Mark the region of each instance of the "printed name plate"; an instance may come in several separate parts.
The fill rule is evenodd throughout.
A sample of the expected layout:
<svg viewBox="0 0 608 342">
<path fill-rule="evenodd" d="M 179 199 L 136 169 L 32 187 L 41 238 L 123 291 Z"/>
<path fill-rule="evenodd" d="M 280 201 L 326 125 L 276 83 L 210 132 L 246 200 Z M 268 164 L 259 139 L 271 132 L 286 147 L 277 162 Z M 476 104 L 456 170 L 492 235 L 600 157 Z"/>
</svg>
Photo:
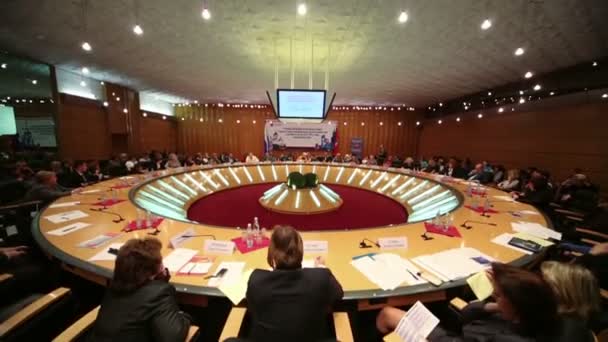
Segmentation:
<svg viewBox="0 0 608 342">
<path fill-rule="evenodd" d="M 328 251 L 328 241 L 324 241 L 318 240 L 320 241 L 304 241 L 303 244 L 304 249 L 304 253 L 327 253 Z"/>
<path fill-rule="evenodd" d="M 213 240 L 206 240 L 204 244 L 204 252 L 212 254 L 222 254 L 229 255 L 233 254 L 235 248 L 235 244 L 231 241 Z"/>
<path fill-rule="evenodd" d="M 388 238 L 380 238 L 378 239 L 378 243 L 382 249 L 406 249 L 407 247 L 407 238 L 405 237 L 390 237 Z"/>
</svg>

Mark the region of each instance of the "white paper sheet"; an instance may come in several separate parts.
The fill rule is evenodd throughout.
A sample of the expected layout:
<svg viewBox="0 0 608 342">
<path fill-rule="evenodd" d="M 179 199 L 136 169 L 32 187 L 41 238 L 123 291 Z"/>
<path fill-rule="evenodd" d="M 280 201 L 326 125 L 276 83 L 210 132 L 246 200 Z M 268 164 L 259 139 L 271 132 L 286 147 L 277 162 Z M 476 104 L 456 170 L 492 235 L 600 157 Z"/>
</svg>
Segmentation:
<svg viewBox="0 0 608 342">
<path fill-rule="evenodd" d="M 89 190 L 85 190 L 80 192 L 82 194 L 86 194 L 99 192 L 102 190 L 100 189 L 93 189 Z"/>
<path fill-rule="evenodd" d="M 426 338 L 439 323 L 439 319 L 430 312 L 422 303 L 418 301 L 408 310 L 399 323 L 395 331 L 401 338 L 404 341 L 411 342 L 426 341 Z"/>
<path fill-rule="evenodd" d="M 351 261 L 351 264 L 372 282 L 384 290 L 392 290 L 404 283 L 411 285 L 426 283 L 427 282 L 417 275 L 419 271 L 416 267 L 407 260 L 402 258 L 398 255 L 390 253 L 382 253 L 358 258 Z"/>
<path fill-rule="evenodd" d="M 226 267 L 227 271 L 222 278 L 211 278 L 208 283 L 209 286 L 216 286 L 224 285 L 228 286 L 237 283 L 240 279 L 246 264 L 245 262 L 222 262 L 217 267 L 214 274 L 216 274 L 222 269 Z"/>
<path fill-rule="evenodd" d="M 74 210 L 47 216 L 45 218 L 53 223 L 60 223 L 82 218 L 89 216 L 89 215 L 79 210 Z"/>
<path fill-rule="evenodd" d="M 562 234 L 546 227 L 545 227 L 538 223 L 530 222 L 518 221 L 520 222 L 513 222 L 511 223 L 513 230 L 517 232 L 521 232 L 533 235 L 538 237 L 542 239 L 547 239 L 551 238 L 557 240 L 561 240 Z"/>
<path fill-rule="evenodd" d="M 486 269 L 494 259 L 473 248 L 456 248 L 429 255 L 424 255 L 415 258 L 412 260 L 444 281 L 454 280 L 464 278 Z"/>
<path fill-rule="evenodd" d="M 68 202 L 56 203 L 49 206 L 49 208 L 57 208 L 73 206 L 80 204 L 80 201 L 74 201 L 72 202 Z"/>
<path fill-rule="evenodd" d="M 515 202 L 515 198 L 514 200 L 511 196 L 505 195 L 494 195 L 493 197 L 499 200 L 507 201 L 511 202 Z"/>
<path fill-rule="evenodd" d="M 328 253 L 328 241 L 318 240 L 319 241 L 314 241 L 310 240 L 312 241 L 304 241 L 303 243 L 304 253 L 319 254 L 324 254 Z"/>
<path fill-rule="evenodd" d="M 517 251 L 521 253 L 528 254 L 528 255 L 533 254 L 532 252 L 515 246 L 510 245 L 508 242 L 513 238 L 513 234 L 505 233 L 495 237 L 492 241 L 493 243 L 510 248 Z"/>
<path fill-rule="evenodd" d="M 122 243 L 115 243 L 111 244 L 89 259 L 89 261 L 112 261 L 116 259 L 116 255 L 112 254 L 108 252 L 110 248 L 119 249 L 121 248 L 124 243 L 120 242 Z"/>
<path fill-rule="evenodd" d="M 168 255 L 163 259 L 163 263 L 166 268 L 171 272 L 176 272 L 178 271 L 195 256 L 198 252 L 197 250 L 182 248 L 175 249 Z"/>
<path fill-rule="evenodd" d="M 50 235 L 61 236 L 66 235 L 84 228 L 90 226 L 90 224 L 88 223 L 81 222 L 77 222 L 72 224 L 71 224 L 58 229 L 52 230 L 53 231 L 49 231 L 46 233 Z"/>
<path fill-rule="evenodd" d="M 249 279 L 253 270 L 251 269 L 247 269 L 239 276 L 239 280 L 233 283 L 224 283 L 220 284 L 219 289 L 232 301 L 234 305 L 237 305 L 245 298 Z"/>
</svg>

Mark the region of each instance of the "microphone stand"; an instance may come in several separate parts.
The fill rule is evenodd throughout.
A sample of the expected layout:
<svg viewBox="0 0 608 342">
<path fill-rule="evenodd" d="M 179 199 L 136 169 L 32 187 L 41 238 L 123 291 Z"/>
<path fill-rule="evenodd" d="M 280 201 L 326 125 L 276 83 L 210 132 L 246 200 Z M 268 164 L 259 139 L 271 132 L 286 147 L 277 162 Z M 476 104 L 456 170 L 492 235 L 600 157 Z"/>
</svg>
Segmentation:
<svg viewBox="0 0 608 342">
<path fill-rule="evenodd" d="M 467 225 L 467 223 L 471 223 L 482 224 L 493 226 L 497 226 L 497 224 L 495 223 L 479 221 L 471 220 L 467 220 L 462 224 L 460 226 L 468 230 L 469 230 L 474 227 L 470 225 Z"/>
</svg>

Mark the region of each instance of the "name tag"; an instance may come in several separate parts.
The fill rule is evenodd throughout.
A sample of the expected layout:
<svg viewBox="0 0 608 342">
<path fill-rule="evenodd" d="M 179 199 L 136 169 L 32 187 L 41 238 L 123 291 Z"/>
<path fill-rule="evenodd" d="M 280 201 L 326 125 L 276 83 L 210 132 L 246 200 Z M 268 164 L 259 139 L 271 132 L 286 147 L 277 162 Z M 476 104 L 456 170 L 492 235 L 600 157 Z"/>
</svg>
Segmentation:
<svg viewBox="0 0 608 342">
<path fill-rule="evenodd" d="M 328 241 L 304 241 L 303 244 L 304 249 L 304 253 L 327 253 L 328 251 Z"/>
<path fill-rule="evenodd" d="M 204 252 L 212 254 L 221 254 L 230 255 L 234 252 L 235 246 L 234 242 L 230 241 L 214 240 L 206 240 L 204 244 Z"/>
<path fill-rule="evenodd" d="M 380 238 L 378 239 L 378 243 L 382 249 L 406 249 L 407 247 L 407 238 L 405 237 L 391 237 L 389 238 Z"/>
<path fill-rule="evenodd" d="M 170 247 L 175 248 L 173 249 L 177 248 L 186 241 L 190 240 L 192 238 L 190 237 L 194 235 L 194 230 L 191 228 L 175 236 L 170 239 Z"/>
</svg>

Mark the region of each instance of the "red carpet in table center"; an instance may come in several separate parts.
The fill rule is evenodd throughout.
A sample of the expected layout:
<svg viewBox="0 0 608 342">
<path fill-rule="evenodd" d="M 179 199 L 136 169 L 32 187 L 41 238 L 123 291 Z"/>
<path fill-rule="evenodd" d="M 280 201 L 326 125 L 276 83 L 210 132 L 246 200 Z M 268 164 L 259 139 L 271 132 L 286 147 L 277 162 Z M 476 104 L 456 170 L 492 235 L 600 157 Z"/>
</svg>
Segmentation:
<svg viewBox="0 0 608 342">
<path fill-rule="evenodd" d="M 259 204 L 258 200 L 266 191 L 278 183 L 267 183 L 239 187 L 218 192 L 205 197 L 193 203 L 188 210 L 188 219 L 210 225 L 245 228 L 247 224 L 252 222 L 254 217 L 258 217 L 261 227 L 270 228 L 278 224 L 284 224 L 293 226 L 299 230 L 326 230 L 366 228 L 405 223 L 408 216 L 404 207 L 399 203 L 383 195 L 367 190 L 338 185 L 327 185 L 341 196 L 344 202 L 340 208 L 332 212 L 310 215 L 283 214 L 270 211 Z"/>
</svg>

